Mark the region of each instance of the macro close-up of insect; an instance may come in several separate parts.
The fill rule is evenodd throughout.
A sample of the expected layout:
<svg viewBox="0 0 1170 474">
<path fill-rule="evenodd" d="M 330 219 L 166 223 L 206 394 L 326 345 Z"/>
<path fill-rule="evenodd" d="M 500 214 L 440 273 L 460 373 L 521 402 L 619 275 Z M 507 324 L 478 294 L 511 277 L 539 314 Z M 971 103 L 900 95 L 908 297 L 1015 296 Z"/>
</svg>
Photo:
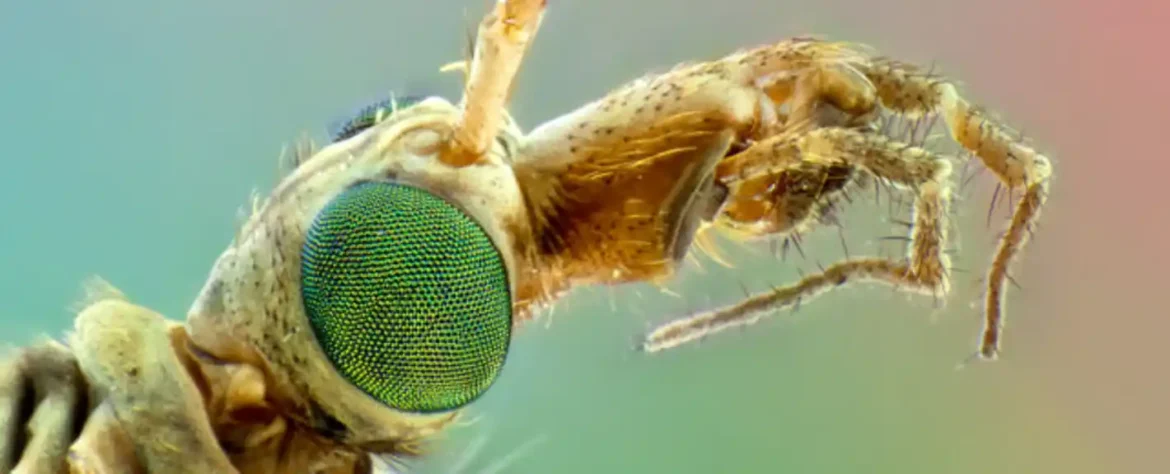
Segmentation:
<svg viewBox="0 0 1170 474">
<path fill-rule="evenodd" d="M 1056 173 L 1042 146 L 1030 144 L 1012 124 L 981 106 L 940 70 L 891 57 L 863 44 L 796 36 L 684 63 L 627 82 L 592 102 L 526 129 L 508 110 L 526 89 L 515 82 L 546 13 L 556 15 L 556 1 L 499 0 L 478 23 L 466 58 L 440 70 L 463 78 L 459 100 L 424 94 L 393 95 L 362 109 L 336 126 L 324 147 L 304 140 L 285 152 L 283 174 L 270 192 L 257 194 L 232 240 L 215 261 L 185 316 L 158 312 L 102 278 L 91 279 L 66 335 L 21 346 L 0 357 L 0 471 L 22 473 L 352 473 L 408 471 L 412 462 L 434 455 L 433 443 L 466 419 L 465 411 L 496 387 L 517 337 L 576 289 L 642 284 L 667 286 L 689 259 L 717 254 L 715 241 L 762 242 L 783 252 L 802 252 L 803 236 L 836 222 L 863 190 L 879 189 L 910 209 L 897 237 L 878 236 L 899 246 L 899 254 L 872 257 L 855 251 L 726 304 L 666 315 L 639 335 L 629 357 L 648 360 L 771 316 L 873 284 L 939 305 L 953 296 L 957 195 L 966 165 L 981 166 L 995 182 L 995 198 L 1011 204 L 989 260 L 965 264 L 982 293 L 977 305 L 981 326 L 974 345 L 956 351 L 987 362 L 1030 342 L 1003 336 L 1017 282 L 1012 271 L 1036 230 Z M 926 141 L 918 132 L 936 126 L 945 132 Z M 935 140 L 956 144 L 957 153 L 937 151 Z M 894 122 L 911 124 L 911 134 L 895 130 Z"/>
</svg>

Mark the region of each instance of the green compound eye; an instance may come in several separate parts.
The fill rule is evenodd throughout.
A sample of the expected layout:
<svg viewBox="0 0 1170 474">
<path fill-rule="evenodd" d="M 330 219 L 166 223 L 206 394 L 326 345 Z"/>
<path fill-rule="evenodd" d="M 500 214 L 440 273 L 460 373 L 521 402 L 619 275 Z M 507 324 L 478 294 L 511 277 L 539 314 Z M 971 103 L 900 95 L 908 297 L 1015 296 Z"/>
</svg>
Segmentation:
<svg viewBox="0 0 1170 474">
<path fill-rule="evenodd" d="M 397 98 L 388 98 L 370 104 L 358 110 L 345 119 L 332 125 L 329 131 L 332 142 L 338 142 L 352 137 L 377 124 L 379 119 L 383 119 L 392 115 L 395 110 L 400 110 L 421 102 L 425 98 L 421 96 L 405 96 Z"/>
<path fill-rule="evenodd" d="M 418 413 L 446 411 L 466 405 L 484 393 L 495 380 L 504 363 L 511 337 L 512 305 L 506 266 L 498 250 L 476 221 L 445 200 L 419 188 L 394 183 L 372 182 L 357 185 L 339 194 L 319 212 L 308 231 L 302 253 L 302 296 L 309 321 L 323 350 L 337 370 L 360 389 L 394 409 Z"/>
</svg>

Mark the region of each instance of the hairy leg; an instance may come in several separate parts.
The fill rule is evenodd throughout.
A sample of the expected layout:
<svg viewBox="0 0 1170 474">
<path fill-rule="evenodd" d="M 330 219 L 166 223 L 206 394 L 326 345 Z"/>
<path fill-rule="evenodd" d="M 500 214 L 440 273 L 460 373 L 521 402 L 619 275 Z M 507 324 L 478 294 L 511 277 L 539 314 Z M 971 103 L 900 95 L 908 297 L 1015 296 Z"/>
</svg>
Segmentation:
<svg viewBox="0 0 1170 474">
<path fill-rule="evenodd" d="M 994 173 L 1002 186 L 1023 192 L 1007 228 L 1000 239 L 985 280 L 984 327 L 977 355 L 985 359 L 995 359 L 1001 343 L 1006 289 L 1011 264 L 1027 242 L 1045 201 L 1052 171 L 1049 159 L 1024 142 L 1006 125 L 996 120 L 961 96 L 954 85 L 929 71 L 907 63 L 871 55 L 854 46 L 841 43 L 796 39 L 734 54 L 701 67 L 731 72 L 735 80 L 761 88 L 777 104 L 788 104 L 789 114 L 773 128 L 761 130 L 766 137 L 780 131 L 795 133 L 816 127 L 817 110 L 828 104 L 854 118 L 847 124 L 860 125 L 871 123 L 882 107 L 910 119 L 937 113 L 943 117 L 950 136 Z"/>
<path fill-rule="evenodd" d="M 936 111 L 943 117 L 950 135 L 965 149 L 980 160 L 999 180 L 1002 186 L 1022 192 L 1006 230 L 1000 239 L 985 280 L 984 311 L 985 323 L 978 355 L 986 359 L 994 359 L 998 354 L 1002 337 L 1006 285 L 1010 278 L 1010 266 L 1026 244 L 1046 200 L 1052 169 L 1050 160 L 1019 138 L 1018 134 L 961 96 L 953 84 L 915 65 L 887 59 L 875 59 L 864 64 L 861 69 L 876 88 L 878 98 L 885 107 L 908 116 L 919 116 Z"/>
<path fill-rule="evenodd" d="M 942 252 L 947 236 L 945 220 L 950 196 L 950 162 L 924 149 L 897 142 L 881 135 L 845 128 L 821 128 L 798 134 L 783 134 L 760 142 L 738 155 L 728 159 L 739 174 L 723 175 L 733 183 L 754 175 L 747 170 L 755 168 L 757 173 L 776 172 L 764 164 L 771 162 L 790 167 L 809 163 L 851 165 L 888 182 L 895 187 L 914 192 L 916 196 L 913 223 L 909 238 L 907 259 L 903 262 L 873 257 L 851 258 L 828 266 L 818 273 L 803 278 L 798 282 L 755 295 L 734 305 L 680 319 L 655 328 L 644 340 L 643 349 L 648 352 L 666 350 L 726 329 L 755 323 L 768 311 L 796 305 L 851 282 L 864 281 L 880 282 L 917 292 L 942 297 L 949 289 L 946 255 Z M 735 194 L 726 211 L 735 209 Z M 734 219 L 734 215 L 725 214 L 721 220 Z M 783 219 L 793 219 L 794 215 L 782 215 Z"/>
<path fill-rule="evenodd" d="M 19 473 L 58 473 L 64 470 L 67 451 L 77 429 L 79 419 L 84 418 L 87 410 L 84 381 L 72 353 L 62 344 L 55 342 L 45 342 L 26 349 L 0 365 L 0 458 L 0 471 Z"/>
<path fill-rule="evenodd" d="M 128 303 L 117 291 L 104 284 L 90 287 L 95 291 L 86 307 L 79 312 L 68 346 L 53 341 L 26 348 L 0 366 L 0 471 L 32 474 L 69 472 L 86 473 L 183 472 L 235 472 L 214 435 L 205 410 L 202 392 L 173 348 L 186 335 L 182 328 L 150 310 Z"/>
<path fill-rule="evenodd" d="M 112 295 L 88 305 L 77 317 L 71 343 L 83 373 L 133 445 L 138 458 L 148 472 L 199 473 L 237 472 L 221 448 L 209 422 L 200 390 L 175 352 L 173 337 L 183 329 L 152 311 Z"/>
</svg>

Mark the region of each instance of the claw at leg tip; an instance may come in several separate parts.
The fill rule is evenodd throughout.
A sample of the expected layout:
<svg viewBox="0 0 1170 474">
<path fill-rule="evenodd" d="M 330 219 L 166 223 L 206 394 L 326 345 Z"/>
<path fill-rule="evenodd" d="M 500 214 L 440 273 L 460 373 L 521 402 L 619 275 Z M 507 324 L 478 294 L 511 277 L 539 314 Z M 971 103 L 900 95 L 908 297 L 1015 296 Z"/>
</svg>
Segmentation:
<svg viewBox="0 0 1170 474">
<path fill-rule="evenodd" d="M 998 358 L 998 351 L 994 349 L 981 348 L 955 365 L 954 370 L 956 371 L 963 370 L 973 363 L 978 362 L 995 362 Z"/>
</svg>

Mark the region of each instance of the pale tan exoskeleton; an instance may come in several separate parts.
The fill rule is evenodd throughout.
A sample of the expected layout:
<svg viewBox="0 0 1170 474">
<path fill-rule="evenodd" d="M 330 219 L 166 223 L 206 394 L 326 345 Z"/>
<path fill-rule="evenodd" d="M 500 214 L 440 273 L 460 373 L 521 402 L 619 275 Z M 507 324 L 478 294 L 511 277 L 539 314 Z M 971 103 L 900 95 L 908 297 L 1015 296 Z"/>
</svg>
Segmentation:
<svg viewBox="0 0 1170 474">
<path fill-rule="evenodd" d="M 852 256 L 793 283 L 718 310 L 679 319 L 650 331 L 641 347 L 648 352 L 664 350 L 732 326 L 751 324 L 769 310 L 796 304 L 850 282 L 875 281 L 941 298 L 949 290 L 946 219 L 954 181 L 951 158 L 889 136 L 876 124 L 882 115 L 941 116 L 951 136 L 1020 197 L 986 276 L 985 326 L 978 355 L 993 359 L 999 348 L 1008 267 L 1025 242 L 1044 202 L 1050 162 L 959 95 L 951 82 L 906 63 L 879 57 L 855 45 L 809 39 L 790 39 L 637 80 L 586 106 L 523 133 L 504 111 L 523 54 L 534 38 L 545 8 L 544 0 L 511 0 L 498 2 L 480 25 L 460 104 L 433 97 L 377 114 L 367 128 L 318 150 L 303 150 L 294 168 L 255 210 L 217 262 L 183 324 L 136 305 L 108 285 L 95 283 L 66 343 L 47 342 L 21 351 L 0 366 L 0 470 L 26 473 L 85 472 L 213 473 L 370 472 L 373 454 L 409 459 L 455 420 L 460 410 L 488 389 L 503 364 L 512 332 L 573 286 L 667 280 L 703 231 L 722 230 L 741 237 L 782 237 L 806 230 L 847 190 L 864 181 L 880 180 L 915 200 L 906 253 L 901 260 Z"/>
</svg>

